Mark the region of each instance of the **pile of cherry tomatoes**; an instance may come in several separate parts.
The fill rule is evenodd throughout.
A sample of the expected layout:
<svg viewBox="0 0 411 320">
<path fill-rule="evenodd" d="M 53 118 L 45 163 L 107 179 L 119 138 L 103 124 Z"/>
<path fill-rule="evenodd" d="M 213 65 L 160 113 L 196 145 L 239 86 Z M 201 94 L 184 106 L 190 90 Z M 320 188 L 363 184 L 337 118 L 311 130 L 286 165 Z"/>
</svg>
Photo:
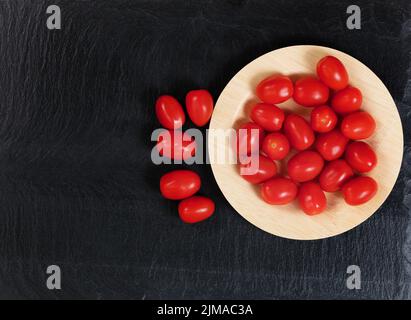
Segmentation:
<svg viewBox="0 0 411 320">
<path fill-rule="evenodd" d="M 340 60 L 332 56 L 326 56 L 317 63 L 317 76 L 305 76 L 293 83 L 289 76 L 275 75 L 262 80 L 256 88 L 256 94 L 262 102 L 255 105 L 250 114 L 251 122 L 243 124 L 238 130 L 245 129 L 246 134 L 238 135 L 237 145 L 240 151 L 249 157 L 259 157 L 259 167 L 255 174 L 242 176 L 252 184 L 261 184 L 261 196 L 268 204 L 279 205 L 287 204 L 297 198 L 301 208 L 308 215 L 318 214 L 326 210 L 327 202 L 325 192 L 341 191 L 348 205 L 360 205 L 372 199 L 377 191 L 377 183 L 372 177 L 359 175 L 370 172 L 377 164 L 377 157 L 371 146 L 362 140 L 368 138 L 375 132 L 376 122 L 369 113 L 361 110 L 362 94 L 358 88 L 349 85 L 349 77 L 345 67 Z M 302 107 L 312 108 L 311 115 L 308 121 L 302 116 L 292 113 L 287 114 L 276 105 L 284 102 L 291 98 Z M 289 158 L 286 164 L 287 172 L 286 176 L 279 176 L 276 162 L 287 158 L 292 148 L 297 152 Z M 246 168 L 251 162 L 239 165 Z M 258 150 L 257 154 L 251 151 Z"/>
</svg>

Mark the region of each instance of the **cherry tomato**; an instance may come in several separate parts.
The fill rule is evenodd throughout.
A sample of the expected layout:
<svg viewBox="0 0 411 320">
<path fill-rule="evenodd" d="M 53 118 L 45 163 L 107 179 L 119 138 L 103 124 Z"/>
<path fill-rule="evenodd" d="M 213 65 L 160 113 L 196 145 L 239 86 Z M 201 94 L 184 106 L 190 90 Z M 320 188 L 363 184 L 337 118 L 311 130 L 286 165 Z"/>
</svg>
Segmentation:
<svg viewBox="0 0 411 320">
<path fill-rule="evenodd" d="M 326 56 L 320 60 L 317 64 L 317 74 L 321 81 L 325 84 L 330 88 L 334 90 L 340 90 L 344 88 L 348 85 L 348 74 L 344 66 L 341 61 L 337 58 L 333 56 Z"/>
<path fill-rule="evenodd" d="M 352 168 L 348 165 L 346 161 L 342 159 L 337 159 L 339 160 L 334 160 L 328 163 L 324 168 L 320 175 L 319 180 L 320 185 L 323 190 L 327 192 L 334 192 L 340 190 L 343 184 L 349 180 L 354 174 Z"/>
<path fill-rule="evenodd" d="M 163 175 L 160 180 L 160 189 L 161 193 L 165 198 L 173 200 L 179 200 L 190 197 L 196 193 L 200 189 L 201 183 L 200 177 L 194 171 L 188 170 L 175 170 L 170 172 Z"/>
<path fill-rule="evenodd" d="M 356 112 L 348 115 L 343 118 L 341 125 L 341 132 L 348 138 L 354 140 L 358 140 L 365 139 L 369 137 L 374 133 L 376 125 L 375 121 L 372 116 L 368 113 L 364 111 L 359 111 L 361 112 Z"/>
<path fill-rule="evenodd" d="M 377 157 L 375 153 L 371 147 L 367 143 L 360 141 L 350 142 L 347 147 L 345 153 L 345 158 L 349 165 L 355 170 L 360 173 L 365 173 L 370 171 L 376 166 L 377 162 Z"/>
<path fill-rule="evenodd" d="M 295 84 L 294 93 L 293 97 L 296 103 L 303 106 L 308 107 L 312 107 L 324 104 L 328 101 L 329 95 L 329 91 L 328 87 L 319 80 L 313 77 L 307 76 L 309 77 L 304 77 L 298 80 Z"/>
<path fill-rule="evenodd" d="M 311 126 L 313 130 L 322 133 L 331 131 L 336 125 L 338 121 L 338 119 L 335 113 L 331 108 L 326 105 L 322 105 L 314 108 L 311 113 Z"/>
<path fill-rule="evenodd" d="M 357 88 L 349 86 L 337 92 L 336 92 L 332 98 L 331 103 L 332 108 L 338 113 L 343 114 L 354 112 L 359 110 L 361 106 L 362 102 L 362 96 L 361 91 Z"/>
<path fill-rule="evenodd" d="M 342 134 L 337 128 L 329 132 L 319 134 L 316 141 L 315 146 L 316 150 L 320 153 L 325 160 L 329 161 L 337 159 L 341 157 L 344 152 L 349 139 Z"/>
<path fill-rule="evenodd" d="M 157 117 L 159 121 L 162 126 L 168 129 L 178 129 L 182 127 L 185 121 L 185 114 L 181 105 L 174 97 L 167 95 L 162 95 L 157 99 L 155 107 Z"/>
<path fill-rule="evenodd" d="M 377 182 L 373 178 L 366 176 L 359 176 L 352 179 L 347 182 L 342 188 L 342 190 L 346 203 L 350 205 L 360 205 L 367 202 L 374 197 L 377 192 L 378 188 Z"/>
<path fill-rule="evenodd" d="M 201 127 L 208 123 L 212 115 L 214 106 L 213 99 L 210 93 L 206 90 L 193 90 L 188 92 L 186 96 L 186 108 L 189 116 L 193 123 L 197 126 Z"/>
<path fill-rule="evenodd" d="M 264 138 L 262 146 L 263 151 L 267 156 L 273 160 L 279 160 L 283 159 L 289 154 L 290 148 L 289 142 L 286 136 L 281 133 L 274 132 L 269 134 Z"/>
<path fill-rule="evenodd" d="M 276 104 L 284 102 L 290 98 L 293 94 L 293 83 L 288 77 L 275 75 L 264 79 L 258 85 L 256 89 L 256 93 L 259 98 L 264 102 L 272 104 Z"/>
<path fill-rule="evenodd" d="M 210 199 L 206 197 L 200 196 L 194 196 L 183 200 L 179 204 L 178 209 L 179 215 L 182 221 L 186 223 L 190 223 L 190 224 L 199 222 L 208 219 L 213 214 L 215 210 L 215 206 L 214 202 Z"/>
<path fill-rule="evenodd" d="M 160 155 L 176 160 L 185 160 L 195 155 L 196 147 L 196 142 L 191 136 L 186 133 L 184 133 L 180 130 L 164 130 L 159 136 L 157 145 L 156 146 L 158 151 Z"/>
<path fill-rule="evenodd" d="M 277 205 L 281 205 L 286 204 L 290 202 L 296 198 L 298 190 L 297 185 L 291 180 L 286 178 L 278 177 L 280 178 L 275 178 L 267 181 L 262 184 L 261 189 L 261 194 L 264 201 L 270 204 Z"/>
<path fill-rule="evenodd" d="M 256 155 L 251 157 L 251 159 L 248 163 L 240 165 L 240 174 L 244 179 L 253 184 L 258 184 L 263 182 L 273 177 L 277 174 L 277 166 L 275 162 L 268 158 L 264 156 L 260 155 Z M 253 160 L 258 160 L 258 164 L 256 161 Z"/>
<path fill-rule="evenodd" d="M 298 199 L 300 207 L 306 214 L 311 215 L 319 214 L 325 210 L 327 205 L 327 200 L 325 195 L 318 184 L 314 182 L 306 182 L 301 185 L 299 189 L 298 195 Z"/>
<path fill-rule="evenodd" d="M 252 122 L 247 122 L 240 127 L 237 133 L 237 150 L 239 155 L 244 155 L 258 154 L 264 138 L 265 134 L 263 128 L 256 124 Z"/>
<path fill-rule="evenodd" d="M 319 175 L 324 165 L 324 161 L 318 152 L 307 150 L 309 151 L 302 151 L 293 156 L 287 163 L 287 170 L 288 174 L 294 181 L 299 182 L 303 182 L 308 181 L 314 179 L 318 175 Z"/>
<path fill-rule="evenodd" d="M 298 150 L 304 150 L 310 147 L 314 142 L 315 138 L 314 133 L 309 124 L 304 118 L 295 114 L 291 114 L 286 117 L 284 124 L 284 130 L 285 134 L 289 141 L 292 147 Z"/>
<path fill-rule="evenodd" d="M 254 122 L 261 126 L 264 130 L 271 131 L 277 131 L 281 130 L 284 120 L 285 116 L 284 111 L 277 107 L 277 106 L 264 103 L 257 103 L 253 108 L 251 112 L 250 117 Z"/>
</svg>

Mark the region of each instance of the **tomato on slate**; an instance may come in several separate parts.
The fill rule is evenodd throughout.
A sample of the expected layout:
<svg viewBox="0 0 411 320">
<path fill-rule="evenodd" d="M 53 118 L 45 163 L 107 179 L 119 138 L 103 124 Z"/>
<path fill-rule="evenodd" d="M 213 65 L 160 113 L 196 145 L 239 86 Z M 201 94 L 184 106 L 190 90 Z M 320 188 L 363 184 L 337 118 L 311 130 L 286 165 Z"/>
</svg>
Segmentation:
<svg viewBox="0 0 411 320">
<path fill-rule="evenodd" d="M 362 102 L 362 96 L 361 91 L 357 88 L 349 86 L 335 93 L 331 101 L 331 106 L 337 113 L 344 114 L 356 111 L 360 109 Z"/>
<path fill-rule="evenodd" d="M 193 123 L 197 126 L 201 127 L 208 123 L 212 115 L 214 106 L 213 99 L 210 93 L 206 90 L 193 90 L 188 92 L 186 96 L 186 108 L 189 116 Z"/>
<path fill-rule="evenodd" d="M 252 122 L 247 122 L 240 127 L 237 133 L 237 151 L 240 156 L 250 155 L 253 154 L 258 154 L 263 141 L 265 135 L 264 131 L 262 127 Z"/>
<path fill-rule="evenodd" d="M 284 111 L 275 105 L 271 105 L 266 103 L 257 103 L 253 108 L 251 112 L 250 117 L 254 122 L 261 126 L 264 130 L 271 131 L 277 131 L 281 130 L 285 117 Z"/>
<path fill-rule="evenodd" d="M 168 129 L 178 129 L 182 127 L 185 121 L 185 114 L 183 109 L 181 105 L 174 97 L 167 95 L 161 95 L 157 100 L 155 106 L 156 114 L 159 121 L 162 126 Z"/>
<path fill-rule="evenodd" d="M 314 151 L 309 150 L 300 152 L 295 155 L 288 161 L 287 166 L 287 170 L 288 174 L 294 181 L 299 182 L 303 182 L 311 180 L 321 173 L 322 169 L 324 165 L 324 161 L 320 154 Z"/>
<path fill-rule="evenodd" d="M 284 102 L 290 98 L 293 94 L 293 84 L 289 77 L 283 76 L 275 75 L 266 78 L 260 82 L 257 86 L 256 91 L 257 96 L 264 102 L 272 104 L 276 104 Z"/>
<path fill-rule="evenodd" d="M 326 56 L 320 60 L 317 64 L 317 74 L 321 81 L 327 85 L 330 88 L 334 90 L 340 90 L 344 88 L 348 85 L 349 77 L 348 79 L 348 74 L 344 66 L 341 61 L 337 58 L 333 56 Z"/>
<path fill-rule="evenodd" d="M 298 195 L 298 199 L 300 207 L 306 214 L 311 215 L 319 214 L 325 210 L 327 205 L 327 201 L 326 197 L 324 193 L 318 184 L 314 182 L 306 182 L 301 185 L 299 189 Z"/>
<path fill-rule="evenodd" d="M 160 189 L 161 193 L 165 198 L 173 200 L 179 200 L 190 197 L 196 193 L 200 189 L 201 183 L 200 177 L 194 171 L 188 170 L 175 170 L 170 172 L 163 175 L 160 180 Z"/>
<path fill-rule="evenodd" d="M 304 150 L 310 147 L 314 142 L 315 138 L 314 133 L 309 124 L 304 118 L 295 114 L 291 114 L 286 117 L 284 124 L 284 130 L 285 134 L 289 141 L 292 147 L 298 150 Z"/>
<path fill-rule="evenodd" d="M 176 160 L 185 160 L 195 155 L 196 147 L 196 143 L 193 137 L 184 132 L 183 134 L 181 130 L 165 130 L 158 136 L 158 141 L 156 147 L 160 155 Z"/>
<path fill-rule="evenodd" d="M 320 175 L 319 179 L 319 183 L 322 189 L 327 192 L 334 192 L 340 190 L 343 184 L 354 175 L 352 168 L 348 165 L 346 161 L 341 159 L 339 159 L 330 162 L 326 165 Z"/>
<path fill-rule="evenodd" d="M 374 151 L 367 143 L 360 141 L 350 142 L 347 147 L 345 153 L 345 158 L 349 165 L 355 170 L 360 173 L 365 173 L 370 171 L 376 166 L 377 162 L 377 157 Z"/>
<path fill-rule="evenodd" d="M 341 124 L 341 132 L 348 138 L 354 140 L 358 140 L 365 139 L 369 137 L 374 133 L 376 125 L 375 121 L 372 116 L 368 113 L 364 111 L 360 111 L 358 112 L 352 113 L 344 117 Z"/>
<path fill-rule="evenodd" d="M 313 130 L 322 133 L 331 131 L 336 125 L 338 121 L 338 119 L 334 111 L 330 107 L 326 105 L 322 105 L 314 108 L 311 113 L 311 126 Z"/>
<path fill-rule="evenodd" d="M 293 97 L 296 103 L 303 106 L 308 107 L 312 107 L 324 104 L 328 101 L 329 95 L 329 91 L 328 87 L 319 80 L 313 77 L 308 76 L 300 79 L 295 83 L 294 93 Z"/>
<path fill-rule="evenodd" d="M 215 203 L 209 198 L 201 196 L 194 196 L 183 200 L 179 204 L 178 209 L 179 215 L 182 221 L 186 223 L 190 223 L 190 224 L 199 222 L 208 219 L 214 213 L 215 209 Z"/>
<path fill-rule="evenodd" d="M 316 150 L 320 153 L 325 160 L 329 161 L 337 159 L 341 157 L 344 152 L 349 139 L 342 134 L 337 128 L 329 132 L 319 134 L 316 141 L 315 146 Z"/>
<path fill-rule="evenodd" d="M 342 188 L 342 190 L 346 203 L 350 205 L 360 205 L 367 202 L 374 197 L 377 192 L 378 188 L 377 182 L 373 178 L 366 176 L 359 176 L 348 181 Z"/>
<path fill-rule="evenodd" d="M 258 184 L 263 182 L 273 177 L 277 174 L 277 166 L 275 162 L 268 158 L 264 156 L 260 155 L 254 155 L 247 164 L 240 164 L 240 174 L 244 179 L 253 184 Z M 258 158 L 258 163 L 252 160 L 257 160 Z"/>
<path fill-rule="evenodd" d="M 261 194 L 264 201 L 270 204 L 277 205 L 281 205 L 289 203 L 296 198 L 298 190 L 297 186 L 292 180 L 282 177 L 278 177 L 280 178 L 275 178 L 267 181 L 262 184 L 261 189 Z"/>
<path fill-rule="evenodd" d="M 289 142 L 286 136 L 281 133 L 275 132 L 269 134 L 264 138 L 262 146 L 263 151 L 267 156 L 273 160 L 279 160 L 283 159 L 289 154 L 290 148 Z"/>
</svg>

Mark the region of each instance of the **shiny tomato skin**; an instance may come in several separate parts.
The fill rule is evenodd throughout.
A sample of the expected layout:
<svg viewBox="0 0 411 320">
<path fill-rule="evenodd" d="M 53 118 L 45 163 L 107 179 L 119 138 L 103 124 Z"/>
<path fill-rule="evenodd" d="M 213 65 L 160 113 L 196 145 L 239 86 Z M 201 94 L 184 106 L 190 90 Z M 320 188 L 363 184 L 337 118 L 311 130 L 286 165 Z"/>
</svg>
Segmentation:
<svg viewBox="0 0 411 320">
<path fill-rule="evenodd" d="M 344 153 L 346 146 L 349 141 L 349 139 L 342 134 L 337 128 L 329 132 L 318 134 L 315 144 L 315 148 L 321 155 L 325 160 L 330 161 L 340 158 Z"/>
<path fill-rule="evenodd" d="M 268 158 L 264 156 L 260 155 L 256 155 L 253 157 L 258 157 L 258 166 L 255 173 L 251 174 L 241 174 L 241 169 L 251 169 L 253 164 L 252 159 L 248 163 L 240 165 L 240 175 L 247 181 L 252 184 L 258 184 L 263 182 L 274 177 L 277 173 L 277 166 L 275 162 Z"/>
<path fill-rule="evenodd" d="M 367 176 L 359 176 L 352 179 L 347 182 L 342 188 L 342 192 L 345 200 L 347 204 L 355 206 L 355 205 L 359 205 L 363 204 L 367 202 L 374 197 L 378 190 L 378 185 L 376 181 L 372 178 Z"/>
<path fill-rule="evenodd" d="M 155 106 L 156 115 L 160 123 L 164 128 L 171 129 L 178 129 L 182 127 L 185 122 L 185 114 L 183 109 L 181 105 L 174 97 L 167 95 L 161 95 L 157 100 Z"/>
<path fill-rule="evenodd" d="M 265 133 L 262 127 L 252 122 L 247 122 L 241 126 L 237 132 L 237 151 L 240 156 L 244 155 L 258 154 L 259 152 L 265 136 Z"/>
<path fill-rule="evenodd" d="M 274 75 L 264 79 L 258 84 L 256 89 L 256 93 L 260 100 L 266 103 L 272 104 L 276 104 L 284 102 L 293 96 L 293 84 L 289 77 L 284 76 Z"/>
<path fill-rule="evenodd" d="M 299 151 L 304 150 L 310 147 L 314 142 L 315 138 L 314 133 L 311 127 L 307 121 L 302 117 L 295 114 L 291 114 L 286 117 L 284 124 L 284 132 L 291 146 Z"/>
<path fill-rule="evenodd" d="M 274 178 L 269 180 L 265 182 L 261 185 L 261 195 L 264 201 L 270 204 L 277 205 L 283 205 L 289 203 L 295 199 L 297 195 L 298 191 L 298 186 L 291 180 L 283 177 Z"/>
<path fill-rule="evenodd" d="M 170 172 L 163 175 L 160 180 L 160 190 L 162 195 L 167 199 L 175 200 L 179 200 L 184 199 L 190 197 L 199 191 L 201 184 L 201 180 L 198 174 L 193 171 L 189 170 L 175 170 Z"/>
<path fill-rule="evenodd" d="M 319 80 L 313 77 L 308 76 L 299 79 L 295 84 L 293 97 L 296 103 L 305 107 L 312 107 L 320 105 L 327 103 L 329 96 L 329 91 L 328 87 Z"/>
<path fill-rule="evenodd" d="M 330 88 L 334 90 L 339 90 L 343 89 L 348 85 L 349 79 L 346 69 L 341 61 L 337 58 L 333 56 L 326 56 L 320 60 L 317 64 L 317 74 L 321 81 L 325 84 Z"/>
<path fill-rule="evenodd" d="M 371 171 L 377 164 L 377 157 L 373 149 L 366 143 L 362 141 L 355 141 L 350 143 L 349 143 L 346 149 L 345 154 L 345 158 L 348 164 L 356 171 L 360 173 L 366 173 Z"/>
<path fill-rule="evenodd" d="M 201 127 L 207 124 L 209 121 L 213 112 L 214 104 L 212 95 L 206 90 L 201 89 L 199 90 L 193 90 L 188 92 L 186 96 L 186 106 L 187 112 L 191 120 L 196 126 Z"/>
<path fill-rule="evenodd" d="M 358 112 L 352 113 L 344 117 L 341 124 L 341 132 L 348 138 L 354 140 L 359 140 L 366 139 L 374 133 L 376 126 L 375 120 L 373 118 L 370 114 L 364 111 L 360 111 Z"/>
<path fill-rule="evenodd" d="M 290 146 L 289 142 L 287 138 L 284 134 L 278 132 L 274 132 L 267 135 L 266 136 L 263 141 L 262 148 L 263 152 L 272 160 L 281 160 L 285 158 L 288 154 L 290 150 Z"/>
<path fill-rule="evenodd" d="M 192 137 L 186 133 L 179 130 L 164 130 L 160 135 L 156 147 L 160 155 L 176 160 L 185 160 L 190 158 L 194 156 L 197 147 L 196 143 Z"/>
<path fill-rule="evenodd" d="M 212 216 L 215 210 L 215 203 L 209 198 L 202 196 L 194 196 L 183 200 L 179 203 L 178 210 L 180 219 L 184 222 L 190 224 L 199 222 L 207 219 Z"/>
<path fill-rule="evenodd" d="M 320 154 L 314 151 L 306 150 L 307 151 L 302 151 L 296 154 L 288 161 L 287 166 L 287 172 L 291 179 L 297 182 L 305 182 L 313 179 L 320 174 L 322 170 L 324 165 L 324 161 Z"/>
<path fill-rule="evenodd" d="M 330 107 L 326 105 L 322 105 L 314 108 L 311 113 L 311 126 L 314 131 L 322 133 L 332 131 L 330 130 L 334 129 L 337 124 L 338 120 L 337 116 L 334 111 Z"/>
<path fill-rule="evenodd" d="M 340 114 L 345 114 L 357 111 L 361 108 L 362 100 L 362 95 L 361 91 L 357 88 L 349 86 L 335 93 L 331 100 L 331 106 L 334 110 L 336 112 Z"/>
<path fill-rule="evenodd" d="M 354 173 L 352 169 L 345 160 L 341 159 L 337 159 L 339 160 L 334 160 L 326 164 L 324 168 L 319 177 L 319 183 L 322 189 L 327 192 L 335 192 L 341 189 L 344 183 L 348 181 L 352 176 L 353 178 Z"/>
<path fill-rule="evenodd" d="M 312 182 L 305 182 L 300 186 L 298 194 L 298 201 L 301 209 L 308 215 L 314 215 L 318 214 L 322 212 L 326 209 L 327 205 L 327 200 L 325 195 L 318 183 Z"/>
<path fill-rule="evenodd" d="M 250 117 L 254 122 L 261 126 L 264 130 L 269 131 L 277 131 L 281 130 L 285 117 L 284 111 L 277 106 L 265 103 L 257 103 L 253 108 L 251 112 Z"/>
</svg>

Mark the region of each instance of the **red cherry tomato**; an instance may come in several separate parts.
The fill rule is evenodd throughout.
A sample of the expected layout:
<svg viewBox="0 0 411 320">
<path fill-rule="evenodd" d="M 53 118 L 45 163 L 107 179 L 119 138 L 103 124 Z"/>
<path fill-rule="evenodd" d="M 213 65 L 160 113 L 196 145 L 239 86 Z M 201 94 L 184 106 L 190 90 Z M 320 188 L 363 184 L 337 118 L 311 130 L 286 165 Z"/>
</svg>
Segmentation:
<svg viewBox="0 0 411 320">
<path fill-rule="evenodd" d="M 186 133 L 184 133 L 180 130 L 164 130 L 159 136 L 157 145 L 156 146 L 158 151 L 160 155 L 176 160 L 185 160 L 195 155 L 196 147 L 196 142 L 191 136 Z"/>
<path fill-rule="evenodd" d="M 237 133 L 237 150 L 239 155 L 242 156 L 254 154 L 258 154 L 264 138 L 265 134 L 263 128 L 256 124 L 252 122 L 247 122 L 240 127 Z"/>
<path fill-rule="evenodd" d="M 354 87 L 349 86 L 337 92 L 336 92 L 332 98 L 331 103 L 332 108 L 338 113 L 343 114 L 354 112 L 359 110 L 361 106 L 362 102 L 362 95 L 360 90 Z"/>
<path fill-rule="evenodd" d="M 375 121 L 372 116 L 368 113 L 364 111 L 359 111 L 361 112 L 356 112 L 348 115 L 343 118 L 341 125 L 341 132 L 348 138 L 354 140 L 358 140 L 365 139 L 369 137 L 374 133 L 376 125 Z"/>
<path fill-rule="evenodd" d="M 345 154 L 345 158 L 349 165 L 355 170 L 360 173 L 365 173 L 370 171 L 376 166 L 377 162 L 377 157 L 375 153 L 371 147 L 367 143 L 360 141 L 355 141 L 348 144 Z"/>
<path fill-rule="evenodd" d="M 190 170 L 174 170 L 162 176 L 160 180 L 160 189 L 161 193 L 165 198 L 173 200 L 179 200 L 190 197 L 196 193 L 200 189 L 201 183 L 200 176 L 199 178 L 198 174 Z"/>
<path fill-rule="evenodd" d="M 359 176 L 348 181 L 342 188 L 342 190 L 346 203 L 350 205 L 360 205 L 367 202 L 374 197 L 377 192 L 378 188 L 377 182 L 373 178 L 366 176 Z"/>
<path fill-rule="evenodd" d="M 324 161 L 322 157 L 317 152 L 308 150 L 300 152 L 295 155 L 288 161 L 287 166 L 287 170 L 288 174 L 294 181 L 299 182 L 303 182 L 308 181 L 314 179 L 318 175 L 319 175 L 324 165 Z"/>
<path fill-rule="evenodd" d="M 289 154 L 290 148 L 289 142 L 286 136 L 280 133 L 275 132 L 269 134 L 264 138 L 262 146 L 263 151 L 267 156 L 273 160 L 279 160 L 283 159 Z"/>
<path fill-rule="evenodd" d="M 313 182 L 306 182 L 301 185 L 299 189 L 298 195 L 298 199 L 300 207 L 306 214 L 311 215 L 319 214 L 325 210 L 327 205 L 327 200 L 325 195 L 318 184 Z"/>
<path fill-rule="evenodd" d="M 201 127 L 208 123 L 212 115 L 214 106 L 213 99 L 210 93 L 206 90 L 193 90 L 188 92 L 186 96 L 186 108 L 189 116 L 193 123 L 197 126 Z"/>
<path fill-rule="evenodd" d="M 244 179 L 253 184 L 258 184 L 263 182 L 273 177 L 277 174 L 277 166 L 275 162 L 268 158 L 259 154 L 258 156 L 252 156 L 250 161 L 246 164 L 240 164 L 240 174 Z M 253 160 L 258 160 L 258 164 L 256 161 Z"/>
<path fill-rule="evenodd" d="M 261 81 L 258 85 L 256 89 L 256 93 L 259 98 L 264 102 L 272 104 L 276 104 L 284 102 L 290 98 L 293 94 L 293 83 L 288 77 L 284 76 L 280 76 L 274 75 L 276 76 L 271 76 Z"/>
<path fill-rule="evenodd" d="M 319 80 L 313 77 L 308 77 L 300 78 L 295 84 L 294 93 L 293 97 L 296 103 L 303 106 L 308 107 L 312 107 L 324 104 L 328 101 L 329 95 L 329 91 L 328 87 Z"/>
<path fill-rule="evenodd" d="M 322 133 L 331 131 L 336 125 L 338 121 L 338 119 L 334 111 L 329 107 L 325 105 L 323 105 L 314 108 L 311 113 L 311 126 L 313 130 Z"/>
<path fill-rule="evenodd" d="M 264 103 L 257 103 L 253 108 L 251 112 L 250 117 L 254 122 L 261 126 L 264 130 L 271 131 L 277 131 L 281 130 L 284 120 L 285 116 L 284 111 L 277 107 L 277 106 Z"/>
<path fill-rule="evenodd" d="M 285 134 L 289 141 L 292 147 L 298 150 L 304 150 L 310 147 L 314 142 L 315 138 L 314 133 L 309 124 L 304 118 L 295 114 L 291 114 L 286 117 L 284 124 L 284 130 Z"/>
<path fill-rule="evenodd" d="M 215 206 L 214 202 L 210 199 L 206 197 L 200 196 L 194 196 L 183 200 L 179 204 L 178 209 L 179 215 L 182 221 L 186 223 L 190 223 L 190 224 L 199 222 L 208 219 L 213 214 L 215 210 Z"/>
<path fill-rule="evenodd" d="M 325 84 L 330 88 L 334 90 L 340 90 L 344 88 L 348 85 L 348 74 L 344 66 L 341 61 L 337 58 L 333 56 L 326 56 L 319 61 L 317 65 L 317 74 L 321 81 Z"/>
<path fill-rule="evenodd" d="M 348 165 L 346 161 L 341 159 L 339 159 L 330 162 L 326 165 L 320 175 L 319 180 L 320 185 L 323 190 L 327 192 L 334 192 L 340 190 L 343 184 L 349 180 L 354 174 L 352 168 Z"/>
<path fill-rule="evenodd" d="M 329 132 L 319 134 L 316 141 L 315 146 L 316 150 L 320 153 L 325 160 L 329 161 L 337 159 L 341 157 L 344 152 L 349 139 L 342 134 L 337 128 Z"/>
<path fill-rule="evenodd" d="M 262 184 L 261 189 L 261 194 L 264 201 L 270 204 L 277 205 L 281 205 L 286 204 L 290 202 L 295 199 L 298 191 L 297 185 L 289 179 L 280 177 L 279 178 L 275 178 L 267 181 Z"/>
<path fill-rule="evenodd" d="M 174 97 L 167 95 L 163 95 L 158 98 L 156 102 L 155 108 L 157 117 L 159 121 L 162 126 L 168 129 L 178 129 L 182 127 L 185 121 L 185 114 L 181 105 Z"/>
</svg>

